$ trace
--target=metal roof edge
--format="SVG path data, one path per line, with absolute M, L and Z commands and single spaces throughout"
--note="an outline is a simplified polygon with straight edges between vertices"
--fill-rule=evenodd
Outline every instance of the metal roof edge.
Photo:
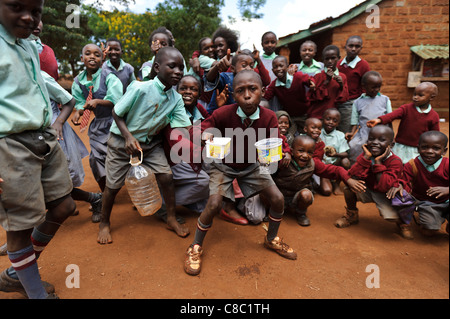
M 315 23 L 311 24 L 310 28 L 302 30 L 298 32 L 284 37 L 280 37 L 278 42 L 277 47 L 281 47 L 288 44 L 308 37 L 337 27 L 344 24 L 350 20 L 356 17 L 364 12 L 366 12 L 366 8 L 370 5 L 375 5 L 379 3 L 384 0 L 367 0 L 357 5 L 348 11 L 341 15 L 331 21 L 327 19 L 322 23 L 319 24 Z

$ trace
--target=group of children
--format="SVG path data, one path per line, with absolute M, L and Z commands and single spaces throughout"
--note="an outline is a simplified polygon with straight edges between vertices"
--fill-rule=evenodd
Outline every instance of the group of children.
M 123 61 L 120 40 L 111 38 L 104 49 L 89 43 L 82 49 L 82 60 L 86 68 L 74 80 L 71 97 L 43 71 L 37 45 L 29 38 L 40 22 L 43 0 L 18 0 L 20 11 L 5 0 L 0 0 L 0 69 L 16 72 L 0 72 L 0 222 L 7 234 L 7 253 L 13 266 L 0 274 L 0 291 L 18 291 L 31 298 L 57 298 L 52 285 L 41 280 L 36 260 L 65 220 L 76 211 L 74 187 L 68 168 L 73 160 L 59 145 L 73 138 L 64 133 L 63 126 L 73 109 L 72 123 L 85 129 L 92 111 L 95 115 L 89 126 L 90 166 L 102 194 L 88 193 L 86 198 L 92 203 L 92 222 L 99 222 L 98 244 L 112 243 L 110 219 L 116 195 L 124 184 L 131 156 L 142 153 L 142 160 L 155 174 L 165 203 L 157 215 L 180 237 L 188 237 L 189 231 L 183 219 L 176 214 L 176 206 L 183 205 L 200 214 L 192 243 L 185 253 L 184 270 L 188 275 L 198 275 L 201 270 L 204 239 L 217 215 L 240 225 L 248 222 L 237 210 L 234 200 L 258 197 L 263 205 L 268 223 L 264 246 L 285 258 L 295 260 L 298 254 L 277 235 L 285 211 L 292 211 L 301 226 L 311 225 L 306 213 L 313 202 L 315 192 L 328 196 L 339 191 L 339 183 L 344 182 L 346 213 L 335 222 L 336 227 L 346 227 L 358 222 L 357 202 L 374 202 L 383 218 L 397 222 L 404 238 L 412 238 L 410 224 L 416 209 L 419 213 L 416 222 L 428 232 L 437 231 L 448 217 L 448 178 L 447 137 L 439 131 L 439 117 L 429 104 L 437 94 L 436 85 L 426 82 L 416 88 L 412 102 L 393 111 L 388 98 L 380 93 L 383 78 L 358 56 L 362 48 L 362 39 L 357 36 L 350 37 L 345 46 L 347 56 L 342 60 L 338 46 L 330 45 L 323 50 L 323 64 L 314 60 L 317 46 L 308 40 L 300 48 L 302 63 L 289 66 L 288 59 L 275 53 L 277 38 L 272 31 L 262 36 L 263 55 L 256 50 L 239 50 L 237 34 L 226 28 L 220 28 L 210 37 L 200 39 L 199 48 L 189 61 L 190 71 L 183 57 L 175 47 L 175 39 L 170 31 L 161 26 L 151 34 L 149 41 L 154 57 L 140 68 L 136 81 L 133 67 Z M 250 136 L 257 141 L 269 137 L 282 139 L 282 157 L 275 172 L 263 174 L 259 162 L 250 160 L 257 152 Z M 199 157 L 206 142 L 214 140 L 214 134 L 231 138 L 231 161 L 226 158 L 206 163 Z M 393 205 L 394 198 L 402 201 L 409 196 L 414 198 L 408 209 Z M 62 106 L 52 125 L 52 101 Z M 388 124 L 396 119 L 401 119 L 397 136 Z M 189 158 L 179 153 L 181 149 L 189 149 Z M 230 133 L 230 129 L 243 132 L 243 137 Z M 16 21 L 27 21 L 26 28 L 19 27 Z M 30 179 L 42 181 L 29 184 Z M 247 153 L 238 155 L 238 149 Z

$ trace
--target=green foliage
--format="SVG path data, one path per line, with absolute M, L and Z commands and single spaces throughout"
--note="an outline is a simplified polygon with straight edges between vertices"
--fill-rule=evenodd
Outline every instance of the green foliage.
M 264 15 L 260 13 L 257 13 L 259 9 L 260 9 L 266 4 L 266 0 L 238 0 L 238 4 L 237 4 L 240 11 L 242 17 L 247 20 L 250 21 L 253 19 L 258 19 L 263 18 Z

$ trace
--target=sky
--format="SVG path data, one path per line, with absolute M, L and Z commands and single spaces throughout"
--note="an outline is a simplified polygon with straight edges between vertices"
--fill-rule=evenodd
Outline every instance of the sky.
M 239 20 L 240 13 L 237 7 L 237 0 L 225 0 L 225 6 L 222 10 L 222 19 L 225 25 L 231 29 L 239 31 L 239 37 L 242 49 L 253 49 L 254 44 L 257 49 L 261 50 L 261 36 L 267 31 L 273 31 L 279 38 L 308 28 L 311 24 L 329 17 L 336 17 L 346 12 L 363 1 L 361 0 L 314 0 L 310 1 L 306 0 L 267 0 L 265 6 L 259 11 L 265 15 L 262 19 L 257 19 L 250 22 Z M 147 8 L 153 10 L 160 1 L 156 0 L 135 0 L 135 5 L 130 5 L 129 9 L 134 12 L 139 13 L 145 12 Z M 230 25 L 228 16 L 232 16 L 236 19 L 236 23 Z M 91 0 L 87 0 L 83 2 L 88 2 Z M 116 5 L 119 9 L 122 7 Z

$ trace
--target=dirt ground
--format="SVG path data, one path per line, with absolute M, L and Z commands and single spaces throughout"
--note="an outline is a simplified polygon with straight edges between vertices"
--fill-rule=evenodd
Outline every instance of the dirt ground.
M 53 283 L 59 296 L 63 299 L 449 299 L 449 238 L 443 228 L 438 236 L 431 238 L 424 237 L 414 224 L 414 240 L 405 240 L 399 234 L 396 225 L 382 220 L 373 204 L 359 204 L 360 214 L 360 224 L 344 229 L 337 229 L 332 223 L 343 214 L 345 204 L 343 196 L 324 197 L 316 195 L 315 201 L 308 214 L 311 220 L 311 227 L 300 227 L 293 216 L 286 215 L 280 229 L 280 236 L 298 252 L 298 261 L 286 260 L 263 247 L 265 232 L 262 225 L 236 226 L 217 217 L 205 240 L 202 273 L 197 277 L 187 276 L 183 270 L 184 253 L 192 241 L 198 216 L 192 213 L 182 213 L 191 231 L 189 238 L 181 239 L 165 228 L 165 224 L 153 217 L 142 217 L 132 207 L 127 191 L 124 187 L 117 197 L 112 216 L 112 234 L 114 243 L 100 246 L 97 242 L 98 223 L 93 225 L 87 203 L 77 202 L 80 215 L 69 218 L 41 256 L 38 263 L 43 280 Z M 98 188 L 90 171 L 87 158 L 85 158 L 86 177 L 83 189 L 97 192 Z M 75 274 L 70 265 L 75 265 L 79 271 L 79 288 L 68 288 L 65 282 L 74 283 L 70 276 Z M 375 274 L 379 274 L 379 288 L 368 288 L 366 284 Z M 0 293 L 0 299 L 24 299 L 19 293 Z M 8 258 L 4 256 L 0 258 L 0 270 L 10 266 Z M 449 123 L 441 123 L 442 130 L 448 135 Z M 0 244 L 6 240 L 3 230 L 0 234 Z M 369 265 L 376 265 L 379 272 L 375 272 Z M 81 137 L 88 146 L 86 134 Z

